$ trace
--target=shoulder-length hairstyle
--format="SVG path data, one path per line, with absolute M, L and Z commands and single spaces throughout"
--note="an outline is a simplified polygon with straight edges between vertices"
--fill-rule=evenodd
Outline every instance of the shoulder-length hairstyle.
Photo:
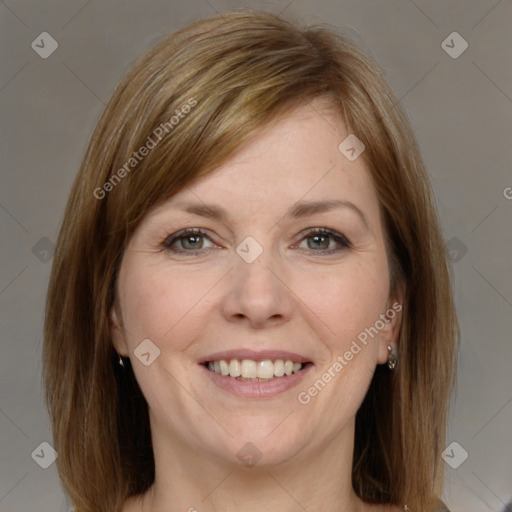
M 126 244 L 144 216 L 199 177 L 215 170 L 241 147 L 261 126 L 296 105 L 324 95 L 332 100 L 350 130 L 365 144 L 363 158 L 376 188 L 386 231 L 392 286 L 406 285 L 398 347 L 399 366 L 392 373 L 383 365 L 378 367 L 365 400 L 357 414 L 353 466 L 353 486 L 360 498 L 371 503 L 407 504 L 414 511 L 435 510 L 432 501 L 442 493 L 443 468 L 440 454 L 444 447 L 449 400 L 454 381 L 459 331 L 452 296 L 449 263 L 431 188 L 413 132 L 397 100 L 373 61 L 344 36 L 321 25 L 303 26 L 270 13 L 241 10 L 195 22 L 164 39 L 137 62 L 115 90 L 96 127 L 69 196 L 54 255 L 46 306 L 43 358 L 43 377 L 60 477 L 78 512 L 118 512 L 128 496 L 145 492 L 153 482 L 155 472 L 147 405 L 127 359 L 121 369 L 111 338 L 108 313 L 116 300 L 116 277 Z

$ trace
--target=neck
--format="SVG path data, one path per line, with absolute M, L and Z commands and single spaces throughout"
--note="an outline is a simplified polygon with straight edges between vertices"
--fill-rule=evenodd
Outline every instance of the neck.
M 322 446 L 306 447 L 286 461 L 271 465 L 257 464 L 252 467 L 246 467 L 238 461 L 234 462 L 207 455 L 175 439 L 158 435 L 158 429 L 152 430 L 156 433 L 153 440 L 155 459 L 155 483 L 142 499 L 139 509 L 143 512 L 167 512 L 174 510 L 205 512 L 233 512 L 243 510 L 247 512 L 261 512 L 262 501 L 267 509 L 294 512 L 298 510 L 321 510 L 327 512 L 359 512 L 366 509 L 353 490 L 351 481 L 354 426 L 350 425 Z

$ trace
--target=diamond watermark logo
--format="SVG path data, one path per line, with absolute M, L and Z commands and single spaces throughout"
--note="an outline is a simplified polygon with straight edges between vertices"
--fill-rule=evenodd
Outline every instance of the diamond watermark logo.
M 465 461 L 469 456 L 467 451 L 458 443 L 454 441 L 444 450 L 441 456 L 446 463 L 453 469 L 458 469 Z
M 237 457 L 245 466 L 249 467 L 253 467 L 262 456 L 261 452 L 252 442 L 248 442 L 237 452 Z
M 262 247 L 252 236 L 247 237 L 240 243 L 236 249 L 236 251 L 239 255 L 246 263 L 250 263 L 254 262 L 257 258 L 263 251 Z
M 468 43 L 459 33 L 454 31 L 450 34 L 442 41 L 441 46 L 446 53 L 453 59 L 457 59 L 466 51 L 468 47 Z
M 451 261 L 455 263 L 459 261 L 467 254 L 468 250 L 467 246 L 458 238 L 454 236 L 446 243 L 447 250 L 448 250 Z
M 48 442 L 43 442 L 32 452 L 31 457 L 41 468 L 46 469 L 54 463 L 58 456 L 57 452 L 53 448 Z
M 47 32 L 42 32 L 32 41 L 31 46 L 32 48 L 41 58 L 46 59 L 51 56 L 58 47 L 58 42 Z
M 354 161 L 363 153 L 365 149 L 365 145 L 358 139 L 356 135 L 350 134 L 339 144 L 338 148 L 341 153 L 350 161 Z
M 141 363 L 146 366 L 150 366 L 160 355 L 160 349 L 149 339 L 145 339 L 134 349 L 134 354 Z
M 49 261 L 53 256 L 55 245 L 50 239 L 46 237 L 42 237 L 32 248 L 32 252 L 41 262 L 45 263 Z

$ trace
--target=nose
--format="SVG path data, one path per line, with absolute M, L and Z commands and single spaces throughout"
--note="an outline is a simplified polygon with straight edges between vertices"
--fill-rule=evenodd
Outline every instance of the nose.
M 278 264 L 278 257 L 271 256 L 271 250 L 265 250 L 250 264 L 237 255 L 235 260 L 234 267 L 228 275 L 228 284 L 222 303 L 222 311 L 225 318 L 231 322 L 245 323 L 250 327 L 259 329 L 284 323 L 292 317 L 294 299 L 290 281 L 283 266 Z

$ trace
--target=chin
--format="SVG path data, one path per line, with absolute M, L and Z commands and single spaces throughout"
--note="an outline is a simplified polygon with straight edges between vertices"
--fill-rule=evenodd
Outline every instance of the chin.
M 252 468 L 270 467 L 285 463 L 295 458 L 306 446 L 308 436 L 303 425 L 285 425 L 288 420 L 291 424 L 293 414 L 285 420 L 287 414 L 280 418 L 266 418 L 260 421 L 254 418 L 249 421 L 250 425 L 246 422 L 237 429 L 233 426 L 233 430 L 229 431 L 234 435 L 228 442 L 230 446 L 219 454 L 218 443 L 215 446 L 218 457 L 226 459 L 229 463 Z

